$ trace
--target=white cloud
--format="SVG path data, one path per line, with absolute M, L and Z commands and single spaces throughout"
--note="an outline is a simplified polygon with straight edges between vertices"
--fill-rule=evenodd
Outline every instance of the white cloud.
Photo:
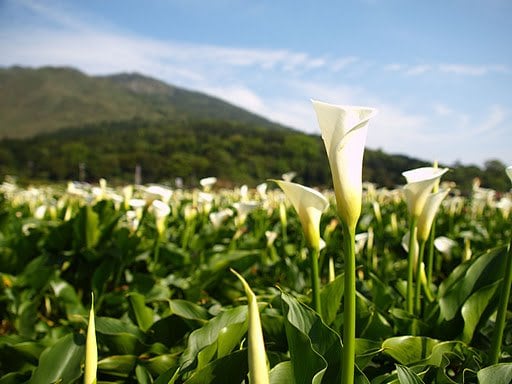
M 478 66 L 474 65 L 458 64 L 440 64 L 438 69 L 442 72 L 450 73 L 463 76 L 481 76 L 493 73 L 510 74 L 511 72 L 510 68 L 504 65 L 482 65 Z
M 454 74 L 465 76 L 481 76 L 499 73 L 511 74 L 509 67 L 501 65 L 434 64 L 428 63 L 414 65 L 394 62 L 376 69 L 376 65 L 367 59 L 352 55 L 336 58 L 284 49 L 257 49 L 166 41 L 132 35 L 79 20 L 71 14 L 26 0 L 22 0 L 25 6 L 53 21 L 52 25 L 33 27 L 26 25 L 0 29 L 0 65 L 21 64 L 31 66 L 54 65 L 71 65 L 90 74 L 104 74 L 135 71 L 161 79 L 171 84 L 211 94 L 275 121 L 311 133 L 320 133 L 309 98 L 335 103 L 375 106 L 379 109 L 368 134 L 368 147 L 381 148 L 392 153 L 403 153 L 430 160 L 435 158 L 450 163 L 457 157 L 470 159 L 476 156 L 468 149 L 475 138 L 482 142 L 492 137 L 506 137 L 504 124 L 510 116 L 509 110 L 491 101 L 480 109 L 464 110 L 461 104 L 452 107 L 441 98 L 437 103 L 423 104 L 411 102 L 406 93 L 401 101 L 387 95 L 400 93 L 401 81 L 416 81 L 415 76 L 425 75 Z M 384 80 L 396 81 L 392 93 L 373 85 Z M 495 153 L 481 145 L 482 153 Z
M 405 72 L 406 75 L 413 76 L 420 75 L 425 73 L 431 70 L 431 66 L 429 65 L 414 65 L 416 66 L 409 67 Z

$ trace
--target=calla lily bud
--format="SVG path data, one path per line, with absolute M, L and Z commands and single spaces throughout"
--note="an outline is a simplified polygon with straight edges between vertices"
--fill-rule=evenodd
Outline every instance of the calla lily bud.
M 506 172 L 512 183 L 512 166 L 509 166 L 506 168 Z
M 344 106 L 334 105 L 312 100 L 315 110 L 328 157 L 332 176 L 337 205 L 337 210 L 341 218 L 349 228 L 355 228 L 361 212 L 362 196 L 362 164 L 369 120 L 376 114 L 376 109 L 366 107 Z
M 418 218 L 423 210 L 425 203 L 433 188 L 441 177 L 444 174 L 448 171 L 448 167 L 443 169 L 431 167 L 423 167 L 401 173 L 407 179 L 407 184 L 404 188 L 404 192 L 408 207 L 409 213 L 412 217 Z
M 98 355 L 95 330 L 94 305 L 94 296 L 95 295 L 91 294 L 92 298 L 87 331 L 86 342 L 85 370 L 84 375 L 84 384 L 95 384 L 97 380 L 96 376 L 97 372 L 97 365 Z
M 447 189 L 428 195 L 423 210 L 420 215 L 418 221 L 417 225 L 418 229 L 417 235 L 419 241 L 427 241 L 435 216 L 440 205 L 443 200 L 449 193 L 449 189 Z
M 239 279 L 243 286 L 248 302 L 249 321 L 248 324 L 248 351 L 249 373 L 249 382 L 252 384 L 269 384 L 269 372 L 268 368 L 263 335 L 261 321 L 256 296 L 246 281 L 242 276 L 232 269 L 230 270 Z
M 320 250 L 320 221 L 322 213 L 327 209 L 329 203 L 325 197 L 319 192 L 311 188 L 295 183 L 279 180 L 274 180 L 285 193 L 297 212 L 303 228 L 308 244 L 315 249 Z

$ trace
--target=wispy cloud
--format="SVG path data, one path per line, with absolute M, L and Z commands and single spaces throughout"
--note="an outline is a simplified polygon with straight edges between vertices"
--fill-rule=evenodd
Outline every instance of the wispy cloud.
M 71 65 L 89 74 L 102 74 L 137 71 L 160 79 L 172 84 L 207 93 L 218 97 L 275 121 L 311 133 L 319 133 L 316 120 L 310 104 L 310 98 L 336 103 L 376 106 L 379 110 L 368 136 L 368 147 L 380 148 L 393 153 L 404 153 L 427 159 L 437 158 L 445 162 L 457 155 L 462 157 L 471 140 L 490 136 L 505 137 L 505 123 L 510 117 L 510 111 L 499 103 L 490 101 L 481 108 L 465 109 L 441 99 L 437 102 L 413 102 L 407 93 L 402 96 L 400 87 L 415 87 L 421 76 L 439 76 L 442 80 L 450 75 L 481 77 L 499 74 L 511 75 L 512 71 L 505 65 L 440 64 L 433 62 L 408 63 L 397 61 L 385 65 L 368 58 L 349 53 L 345 56 L 320 55 L 286 49 L 264 49 L 208 44 L 196 44 L 177 41 L 161 40 L 130 34 L 112 27 L 95 24 L 64 10 L 40 4 L 30 0 L 21 0 L 20 4 L 45 18 L 45 23 L 0 28 L 0 65 L 22 64 L 29 66 L 56 65 Z M 384 91 L 374 84 L 386 82 Z

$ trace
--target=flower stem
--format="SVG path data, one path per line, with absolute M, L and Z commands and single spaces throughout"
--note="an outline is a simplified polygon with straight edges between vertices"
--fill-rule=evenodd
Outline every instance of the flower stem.
M 436 223 L 435 219 L 432 223 L 431 230 L 428 241 L 429 242 L 428 249 L 426 264 L 427 269 L 426 273 L 427 281 L 427 285 L 429 288 L 432 281 L 433 268 L 434 262 L 434 244 L 436 229 Z
M 356 263 L 355 258 L 355 226 L 349 227 L 343 224 L 344 235 L 343 237 L 345 254 L 344 289 L 344 314 L 343 337 L 342 384 L 352 384 L 354 381 L 355 359 L 355 332 L 356 324 L 355 320 L 356 310 L 356 280 L 355 267 Z
M 425 248 L 426 241 L 420 241 L 419 247 L 418 258 L 416 265 L 416 274 L 415 297 L 414 301 L 415 303 L 415 313 L 419 318 L 421 315 L 421 273 L 422 271 L 421 266 L 423 259 Z
M 321 310 L 320 289 L 320 283 L 318 262 L 319 256 L 319 251 L 316 247 L 311 247 L 311 273 L 312 295 L 312 305 L 314 310 L 321 316 Z
M 407 282 L 406 305 L 406 309 L 408 313 L 412 315 L 414 310 L 414 301 L 413 297 L 414 293 L 413 287 L 414 269 L 416 240 L 416 233 L 417 217 L 411 217 L 410 224 L 408 252 L 408 269 Z
M 497 364 L 498 362 L 501 351 L 501 347 L 505 325 L 506 316 L 508 303 L 510 295 L 510 291 L 512 280 L 512 240 L 509 244 L 506 259 L 506 263 L 502 288 L 499 300 L 496 322 L 491 344 L 491 350 L 489 358 L 489 365 Z

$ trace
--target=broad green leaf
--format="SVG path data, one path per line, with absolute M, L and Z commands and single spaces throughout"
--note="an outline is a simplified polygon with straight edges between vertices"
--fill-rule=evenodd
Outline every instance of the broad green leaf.
M 243 328 L 247 331 L 247 306 L 239 306 L 222 312 L 217 316 L 212 319 L 202 327 L 191 333 L 189 338 L 187 347 L 180 359 L 181 370 L 184 371 L 191 368 L 201 350 L 213 344 L 218 342 L 219 333 L 229 331 L 230 327 Z M 228 350 L 227 343 L 233 348 L 240 343 L 240 339 L 233 338 L 229 340 L 223 340 L 223 351 Z
M 400 384 L 424 384 L 423 380 L 415 373 L 409 368 L 405 366 L 400 364 L 396 364 L 398 380 L 399 380 Z
M 381 342 L 365 339 L 360 338 L 356 338 L 355 349 L 355 357 L 357 366 L 361 369 L 365 369 L 366 365 L 370 363 L 372 358 L 379 354 L 382 350 L 381 349 Z
M 135 316 L 137 323 L 142 331 L 146 332 L 150 328 L 154 321 L 154 315 L 153 310 L 145 305 L 145 300 L 144 296 L 140 294 L 135 292 L 128 293 L 128 298 L 131 305 L 132 310 Z
M 211 318 L 206 309 L 196 304 L 186 300 L 174 299 L 176 300 L 170 300 L 169 304 L 171 313 L 186 319 L 195 320 L 205 321 Z
M 143 344 L 144 339 L 144 335 L 139 328 L 133 325 L 114 318 L 102 317 L 96 317 L 96 330 L 99 343 L 107 346 L 112 354 L 121 354 L 136 355 L 142 352 L 145 348 Z
M 83 307 L 82 303 L 73 286 L 66 281 L 61 279 L 55 279 L 50 282 L 50 284 L 56 296 L 63 305 L 65 309 L 67 316 L 73 315 L 77 314 L 85 316 L 87 315 L 87 310 Z
M 333 281 L 328 283 L 323 286 L 320 293 L 322 316 L 323 321 L 328 325 L 332 324 L 336 317 L 337 312 L 341 304 L 341 300 L 343 296 L 344 288 L 344 274 L 342 273 L 336 277 Z
M 357 323 L 356 331 L 359 336 L 363 338 L 373 339 L 375 340 L 384 339 L 393 335 L 393 330 L 391 326 L 382 314 L 380 314 L 374 304 L 369 300 L 359 293 L 356 294 L 356 325 Z
M 187 333 L 191 332 L 195 327 L 191 326 L 190 321 L 187 321 L 182 318 L 175 315 L 170 315 L 155 321 L 146 333 L 147 337 L 146 341 L 148 344 L 159 343 L 163 344 L 169 348 L 173 346 L 183 339 Z
M 386 339 L 382 344 L 382 348 L 385 353 L 395 359 L 399 363 L 405 365 L 410 365 L 418 362 L 430 356 L 433 348 L 440 341 L 426 337 L 408 336 L 401 336 L 399 337 L 394 337 Z
M 503 265 L 506 254 L 506 247 L 502 246 L 491 250 L 468 262 L 469 266 L 462 274 L 460 269 L 453 272 L 458 276 L 456 280 L 448 278 L 451 284 L 449 287 L 443 287 L 442 292 L 444 294 L 439 296 L 439 302 L 442 318 L 448 321 L 454 318 L 465 301 L 473 292 L 481 287 L 495 282 L 503 273 Z
M 79 247 L 84 247 L 87 249 L 91 249 L 95 247 L 99 239 L 101 234 L 99 228 L 100 223 L 98 214 L 96 213 L 90 205 L 84 205 L 80 210 L 75 219 L 74 225 L 75 237 Z
M 114 376 L 127 377 L 134 367 L 137 361 L 137 356 L 133 355 L 115 355 L 104 358 L 98 361 L 98 371 L 110 374 Z
M 78 379 L 82 374 L 81 366 L 83 362 L 85 351 L 85 338 L 81 335 L 70 333 L 57 341 L 55 344 L 45 350 L 41 355 L 38 366 L 34 372 L 29 382 L 31 384 L 45 384 L 60 381 L 64 383 L 70 383 Z
M 295 380 L 293 374 L 293 369 L 291 361 L 285 361 L 280 363 L 273 367 L 270 371 L 270 384 L 295 384 Z
M 500 286 L 501 281 L 498 281 L 493 284 L 483 287 L 471 295 L 462 306 L 461 312 L 464 319 L 464 328 L 462 334 L 462 340 L 467 343 L 471 342 L 474 333 L 483 313 L 484 313 L 496 291 L 497 287 Z
M 512 382 L 512 363 L 503 363 L 499 364 L 493 365 L 482 369 L 477 372 L 477 376 L 480 384 L 508 384 Z
M 135 369 L 135 373 L 136 377 L 138 383 L 143 384 L 151 384 L 153 380 L 150 374 L 145 367 L 141 365 L 137 365 Z
M 144 360 L 143 364 L 148 370 L 152 375 L 161 375 L 173 367 L 177 366 L 177 362 L 179 358 L 179 352 L 174 354 L 163 354 Z
M 25 371 L 27 372 L 12 372 L 5 375 L 0 378 L 0 384 L 13 384 L 26 383 L 30 378 L 31 372 L 29 371 Z
M 283 292 L 282 294 L 283 312 L 285 319 L 285 327 L 291 358 L 295 380 L 297 384 L 304 383 L 319 383 L 323 381 L 328 382 L 339 382 L 342 349 L 339 335 L 323 323 L 319 315 L 314 311 Z
M 248 373 L 247 350 L 243 349 L 232 353 L 219 359 L 214 360 L 203 368 L 193 373 L 183 384 L 239 384 L 244 380 Z

